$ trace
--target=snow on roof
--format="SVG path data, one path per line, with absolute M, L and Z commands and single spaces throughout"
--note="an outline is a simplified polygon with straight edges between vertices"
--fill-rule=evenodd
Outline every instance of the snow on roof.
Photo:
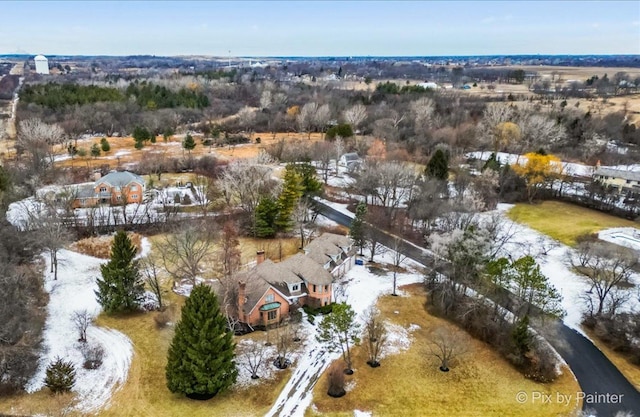
M 596 168 L 594 175 L 599 176 L 605 176 L 627 180 L 640 181 L 640 172 L 636 171 L 604 167 Z

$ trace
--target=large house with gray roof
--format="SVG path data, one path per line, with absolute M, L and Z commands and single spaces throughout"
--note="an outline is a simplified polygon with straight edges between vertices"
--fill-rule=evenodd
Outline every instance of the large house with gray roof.
M 631 192 L 636 193 L 640 193 L 640 171 L 626 170 L 608 167 L 597 167 L 594 173 L 593 179 L 606 186 L 614 188 L 620 193 L 626 193 Z
M 101 204 L 119 205 L 123 204 L 138 203 L 142 203 L 145 190 L 145 181 L 141 176 L 127 171 L 113 171 L 108 174 L 98 179 L 92 184 L 84 184 L 77 187 L 77 194 L 74 203 L 74 208 L 85 207 L 92 207 Z
M 333 302 L 333 286 L 335 279 L 342 274 L 337 272 L 348 270 L 353 264 L 354 249 L 350 239 L 345 236 L 325 233 L 310 243 L 304 253 L 299 253 L 279 263 L 264 259 L 264 252 L 258 252 L 257 264 L 251 269 L 237 273 L 231 278 L 233 289 L 226 288 L 219 282 L 214 282 L 212 286 L 215 292 L 222 296 L 221 304 L 228 314 L 236 317 L 239 322 L 252 329 L 270 327 L 276 325 L 289 315 L 290 309 L 306 305 L 317 307 L 325 306 Z

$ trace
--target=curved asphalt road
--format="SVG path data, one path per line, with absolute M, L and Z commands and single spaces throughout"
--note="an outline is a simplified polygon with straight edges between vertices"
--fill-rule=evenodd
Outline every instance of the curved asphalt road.
M 640 417 L 640 393 L 620 372 L 593 343 L 579 333 L 560 322 L 548 324 L 557 328 L 557 339 L 547 339 L 568 364 L 575 375 L 583 392 L 574 394 L 570 400 L 575 402 L 579 395 L 583 400 L 583 410 L 595 411 L 598 417 L 614 417 L 618 411 L 632 411 L 636 417 Z M 403 240 L 400 245 L 404 255 L 424 265 L 429 265 L 431 261 L 430 254 Z M 352 218 L 322 203 L 316 201 L 316 205 L 320 213 L 330 219 L 348 227 L 351 222 Z M 393 237 L 379 230 L 379 242 L 388 247 L 393 247 Z

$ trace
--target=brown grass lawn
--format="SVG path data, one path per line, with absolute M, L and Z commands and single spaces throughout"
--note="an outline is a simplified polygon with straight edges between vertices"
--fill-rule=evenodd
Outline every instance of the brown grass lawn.
M 437 364 L 429 354 L 428 342 L 429 334 L 437 327 L 453 328 L 453 324 L 429 314 L 424 307 L 425 293 L 418 284 L 409 288 L 410 297 L 382 297 L 377 304 L 386 319 L 405 328 L 411 324 L 417 324 L 421 327 L 413 333 L 413 340 L 409 350 L 383 359 L 379 368 L 373 369 L 366 365 L 366 354 L 362 348 L 356 348 L 354 362 L 355 374 L 346 377 L 347 383 L 355 383 L 355 387 L 342 398 L 336 399 L 326 396 L 327 386 L 326 374 L 322 376 L 314 390 L 315 411 L 311 409 L 307 411 L 306 416 L 353 416 L 353 410 L 372 411 L 374 416 L 392 416 L 492 417 L 519 417 L 570 416 L 580 405 L 572 401 L 570 406 L 562 405 L 554 400 L 550 405 L 530 400 L 521 405 L 516 400 L 516 393 L 523 391 L 530 395 L 534 392 L 549 394 L 555 399 L 557 393 L 576 396 L 580 389 L 572 373 L 565 369 L 563 375 L 553 384 L 539 384 L 525 378 L 497 353 L 479 340 L 468 338 L 468 352 L 449 373 L 440 372 Z
M 600 341 L 592 330 L 582 327 L 589 336 L 596 347 L 602 351 L 603 353 L 638 390 L 640 390 L 640 367 L 630 362 L 629 357 L 623 353 L 617 352 L 607 346 L 604 342 Z
M 195 401 L 168 391 L 165 376 L 166 354 L 173 335 L 173 326 L 158 330 L 153 319 L 154 312 L 129 317 L 117 318 L 102 315 L 98 321 L 98 325 L 114 328 L 126 334 L 132 340 L 134 347 L 134 356 L 127 382 L 113 397 L 109 408 L 101 412 L 100 416 L 129 417 L 146 416 L 170 417 L 177 416 L 201 417 L 218 416 L 262 416 L 270 407 L 289 377 L 290 372 L 279 373 L 275 379 L 247 389 L 235 390 L 219 395 L 208 401 Z M 183 304 L 182 300 L 175 299 L 176 306 Z
M 578 236 L 597 232 L 611 227 L 640 227 L 638 223 L 568 203 L 553 201 L 545 201 L 538 204 L 518 204 L 509 211 L 508 215 L 511 220 L 522 223 L 567 245 L 574 245 Z
M 130 137 L 113 137 L 107 138 L 111 147 L 110 151 L 96 158 L 90 156 L 89 151 L 93 143 L 100 145 L 100 138 L 87 139 L 78 141 L 78 148 L 87 150 L 87 156 L 83 158 L 77 156 L 72 159 L 68 159 L 55 163 L 60 167 L 99 167 L 106 164 L 113 169 L 123 168 L 126 164 L 138 162 L 146 156 L 156 152 L 167 158 L 188 156 L 188 151 L 183 151 L 181 137 L 172 137 L 165 143 L 160 135 L 155 144 L 147 143 L 143 149 L 139 150 L 134 148 L 134 140 Z M 310 140 L 308 134 L 288 133 L 279 133 L 275 134 L 262 132 L 256 132 L 251 135 L 252 143 L 228 147 L 214 147 L 210 148 L 202 145 L 202 135 L 193 135 L 197 145 L 190 155 L 197 156 L 211 155 L 224 159 L 238 159 L 255 157 L 263 149 L 281 140 L 291 143 L 299 142 L 318 141 L 322 139 L 321 134 L 316 133 L 312 134 Z M 55 149 L 57 155 L 66 155 L 66 149 L 61 146 Z M 261 137 L 261 143 L 257 144 L 254 139 Z
M 255 261 L 257 250 L 264 250 L 266 258 L 276 262 L 283 260 L 287 257 L 297 253 L 300 242 L 298 238 L 294 237 L 275 239 L 265 239 L 246 237 L 239 237 L 240 242 L 241 256 L 240 262 L 242 266 Z M 209 279 L 216 278 L 219 271 L 219 263 L 216 252 L 220 248 L 216 242 L 210 249 L 209 253 L 205 258 L 203 264 L 204 273 L 202 278 Z M 152 244 L 152 251 L 151 255 L 160 259 L 156 245 L 163 241 L 165 234 L 158 234 L 149 238 Z

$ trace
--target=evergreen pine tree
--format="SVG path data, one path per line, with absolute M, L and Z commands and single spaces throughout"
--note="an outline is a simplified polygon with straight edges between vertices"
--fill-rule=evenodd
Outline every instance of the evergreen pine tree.
M 54 362 L 50 363 L 46 370 L 45 385 L 54 393 L 60 393 L 69 392 L 72 388 L 75 382 L 76 371 L 73 363 L 64 361 L 61 357 L 57 357 Z
M 292 225 L 292 215 L 298 201 L 303 194 L 304 190 L 301 177 L 296 170 L 294 165 L 288 164 L 285 170 L 284 181 L 283 188 L 278 198 L 278 214 L 276 218 L 275 224 L 278 230 L 287 231 L 291 229 Z
M 367 207 L 364 202 L 360 202 L 356 207 L 355 216 L 351 223 L 350 230 L 350 235 L 354 242 L 354 244 L 360 248 L 360 255 L 362 255 L 363 248 L 366 242 L 364 230 L 365 224 L 364 225 L 365 218 L 367 211 Z
M 97 279 L 98 289 L 95 293 L 100 304 L 107 313 L 121 312 L 125 312 L 137 310 L 139 303 L 143 297 L 144 285 L 139 273 L 138 265 L 138 261 L 134 259 L 136 252 L 136 248 L 131 241 L 125 232 L 121 230 L 116 233 L 111 249 L 110 262 L 101 266 L 102 279 Z
M 532 338 L 528 328 L 529 324 L 529 319 L 526 314 L 522 319 L 518 321 L 515 327 L 512 332 L 512 339 L 514 343 L 516 349 L 520 355 L 526 354 L 530 349 Z
M 100 157 L 101 150 L 99 146 L 99 145 L 94 143 L 91 148 L 90 151 L 92 157 L 97 158 L 99 155 Z
M 192 136 L 193 135 L 187 134 L 184 139 L 182 144 L 183 148 L 189 152 L 189 154 L 195 148 L 196 144 Z
M 275 222 L 278 215 L 278 206 L 276 201 L 270 197 L 263 197 L 256 207 L 254 215 L 255 217 L 255 228 L 254 232 L 257 237 L 273 237 L 275 234 Z
M 217 298 L 209 287 L 201 284 L 194 287 L 181 312 L 181 318 L 175 328 L 175 334 L 168 352 L 168 361 L 166 369 L 167 386 L 171 392 L 185 394 L 188 398 L 201 399 L 208 399 L 225 390 L 233 384 L 237 377 L 237 371 L 234 359 L 234 344 L 231 331 L 227 328 L 227 322 L 220 310 Z
M 425 174 L 430 177 L 435 178 L 442 180 L 446 180 L 448 177 L 448 157 L 442 149 L 437 149 L 436 151 L 429 161 L 427 165 L 425 170 Z
M 495 152 L 492 152 L 489 159 L 487 160 L 481 170 L 483 173 L 486 169 L 490 169 L 493 170 L 497 172 L 500 172 L 501 166 L 500 162 L 498 160 Z
M 110 151 L 110 145 L 108 141 L 104 136 L 101 140 L 100 145 L 103 152 L 105 152 L 105 153 Z
M 293 166 L 295 170 L 299 175 L 301 180 L 301 185 L 303 189 L 303 195 L 308 196 L 318 195 L 322 188 L 322 183 L 317 179 L 315 167 L 308 162 L 303 162 L 305 163 L 300 163 Z

